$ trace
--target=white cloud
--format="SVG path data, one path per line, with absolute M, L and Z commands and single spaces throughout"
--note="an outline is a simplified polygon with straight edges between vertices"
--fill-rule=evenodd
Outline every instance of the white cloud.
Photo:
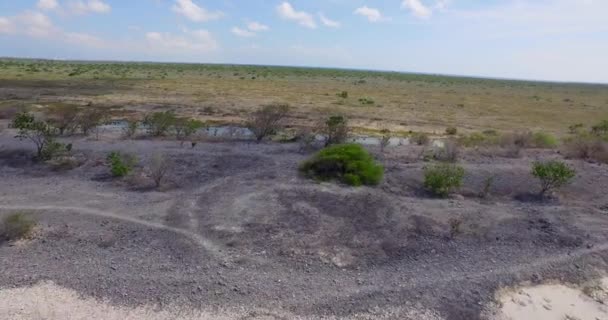
M 165 51 L 172 52 L 175 50 L 185 50 L 191 52 L 209 52 L 219 49 L 219 45 L 210 32 L 206 30 L 198 30 L 190 31 L 186 30 L 183 35 L 177 35 L 169 33 L 149 32 L 146 34 L 146 38 L 149 44 L 158 49 Z
M 3 17 L 0 17 L 0 34 L 12 34 L 16 32 L 15 27 L 11 19 Z
M 293 7 L 289 2 L 284 2 L 277 7 L 277 12 L 282 19 L 291 20 L 296 22 L 302 26 L 313 29 L 317 27 L 314 17 L 310 14 L 306 12 L 302 11 L 296 11 Z
M 184 16 L 190 20 L 196 22 L 204 22 L 214 20 L 221 18 L 224 14 L 219 11 L 212 12 L 196 4 L 191 0 L 175 0 L 175 4 L 173 5 L 172 10 L 177 13 Z
M 253 37 L 257 34 L 256 33 L 248 30 L 242 29 L 238 27 L 233 27 L 231 30 L 232 33 L 240 37 Z
M 354 14 L 360 15 L 365 17 L 371 22 L 378 22 L 384 19 L 384 18 L 379 10 L 374 8 L 370 8 L 366 6 L 364 6 L 355 10 Z
M 15 18 L 16 23 L 20 26 L 25 34 L 34 37 L 48 37 L 57 33 L 59 29 L 55 27 L 53 23 L 48 16 L 39 12 L 28 11 L 20 15 Z
M 335 28 L 339 28 L 341 25 L 341 23 L 337 21 L 331 19 L 327 17 L 322 13 L 319 13 L 319 18 L 322 24 L 328 27 Z
M 419 18 L 429 18 L 432 14 L 432 10 L 421 2 L 421 0 L 403 0 L 402 5 L 401 3 L 402 8 L 406 8 L 410 10 L 414 16 L 418 17 Z M 446 6 L 445 5 L 444 1 L 440 1 L 437 5 L 444 6 Z
M 82 0 L 78 0 L 70 3 L 69 6 L 70 11 L 75 14 L 101 13 L 109 13 L 111 10 L 111 6 L 105 2 L 101 0 L 87 0 L 86 2 Z
M 265 25 L 258 22 L 249 22 L 247 25 L 247 27 L 250 31 L 257 32 L 265 31 L 269 30 L 269 27 Z
M 108 46 L 105 41 L 95 36 L 89 34 L 83 33 L 65 33 L 64 36 L 64 40 L 69 43 L 74 44 L 100 48 Z
M 37 7 L 42 10 L 50 10 L 57 9 L 59 6 L 57 0 L 39 0 L 37 4 Z

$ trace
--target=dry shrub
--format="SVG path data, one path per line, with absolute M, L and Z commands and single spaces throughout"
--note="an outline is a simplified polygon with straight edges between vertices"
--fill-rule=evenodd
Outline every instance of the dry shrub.
M 77 120 L 79 116 L 80 110 L 79 106 L 75 105 L 59 103 L 50 106 L 46 112 L 48 118 L 48 122 L 57 129 L 60 135 L 74 132 L 78 124 Z
M 417 145 L 421 146 L 425 146 L 429 144 L 430 142 L 430 138 L 428 134 L 424 133 L 415 133 L 411 135 L 412 142 L 413 142 Z
M 299 152 L 305 153 L 310 152 L 314 150 L 314 143 L 316 140 L 316 136 L 317 134 L 315 130 L 311 128 L 303 128 L 298 130 L 296 134 L 296 138 L 298 142 L 299 148 Z
M 271 104 L 263 107 L 253 113 L 247 123 L 247 127 L 252 131 L 255 137 L 258 142 L 262 141 L 266 137 L 275 134 L 281 127 L 281 123 L 288 113 L 290 108 L 288 104 Z
M 563 146 L 563 152 L 567 158 L 588 160 L 592 160 L 605 163 L 608 163 L 608 143 L 596 136 L 588 134 L 580 134 L 566 140 Z
M 157 188 L 159 188 L 167 175 L 170 171 L 172 167 L 172 163 L 166 155 L 162 154 L 155 154 L 151 162 L 150 169 L 150 176 L 153 180 Z
M 459 145 L 453 140 L 447 140 L 444 144 L 443 148 L 438 149 L 434 154 L 434 158 L 439 161 L 448 162 L 457 162 L 460 154 Z
M 16 212 L 5 217 L 0 225 L 0 235 L 7 240 L 10 241 L 26 238 L 30 235 L 34 228 L 37 223 L 25 213 L 21 212 Z

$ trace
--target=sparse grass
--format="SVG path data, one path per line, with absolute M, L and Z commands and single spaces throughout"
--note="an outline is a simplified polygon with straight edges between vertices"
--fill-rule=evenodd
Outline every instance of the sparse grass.
M 213 107 L 213 112 L 206 116 L 218 120 L 227 117 L 244 119 L 249 112 L 239 113 L 238 109 L 254 110 L 260 105 L 268 103 L 268 97 L 291 104 L 298 115 L 315 115 L 320 110 L 331 110 L 337 106 L 335 94 L 319 94 L 346 91 L 350 97 L 372 97 L 377 102 L 381 101 L 384 108 L 373 108 L 373 116 L 368 108 L 348 108 L 349 103 L 335 111 L 353 120 L 351 126 L 374 128 L 377 124 L 364 121 L 373 117 L 388 119 L 389 129 L 394 132 L 410 130 L 432 132 L 440 132 L 453 123 L 466 123 L 467 127 L 481 129 L 490 127 L 502 131 L 521 131 L 539 127 L 548 132 L 565 132 L 572 123 L 595 124 L 608 113 L 608 89 L 601 85 L 564 84 L 482 79 L 413 74 L 287 67 L 182 64 L 106 63 L 81 63 L 61 61 L 42 61 L 3 59 L 0 63 L 0 81 L 12 87 L 47 87 L 49 93 L 59 95 L 66 91 L 70 93 L 70 98 L 114 105 L 142 105 L 159 104 L 174 108 L 179 115 L 193 117 L 193 108 Z M 314 117 L 302 117 L 296 125 L 309 125 L 315 121 Z M 414 129 L 401 124 L 415 119 Z M 539 100 L 530 99 L 531 96 L 543 97 Z M 151 112 L 142 108 L 139 113 Z
M 384 170 L 382 166 L 376 163 L 371 156 L 362 146 L 355 144 L 346 144 L 344 145 L 334 145 L 322 150 L 310 159 L 301 164 L 300 171 L 307 177 L 323 181 L 332 180 L 336 180 L 352 186 L 371 185 L 376 185 L 380 183 L 383 177 Z
M 31 233 L 36 224 L 35 220 L 30 217 L 27 213 L 21 212 L 15 212 L 5 217 L 0 225 L 0 235 L 8 241 L 12 241 L 22 239 L 28 237 Z

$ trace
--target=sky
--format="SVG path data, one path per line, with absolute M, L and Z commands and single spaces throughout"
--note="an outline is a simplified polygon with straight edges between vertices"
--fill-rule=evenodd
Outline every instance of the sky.
M 221 63 L 332 67 L 555 81 L 608 83 L 608 0 L 240 0 L 0 0 L 0 56 L 61 59 Z

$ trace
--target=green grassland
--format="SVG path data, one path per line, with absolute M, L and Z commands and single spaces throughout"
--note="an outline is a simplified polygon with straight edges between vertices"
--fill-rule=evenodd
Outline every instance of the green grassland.
M 0 107 L 17 103 L 29 103 L 42 104 L 59 101 L 120 108 L 137 115 L 154 110 L 169 109 L 205 120 L 241 123 L 254 108 L 267 103 L 288 103 L 294 108 L 290 120 L 295 125 L 308 125 L 330 114 L 343 114 L 351 119 L 351 124 L 362 130 L 378 130 L 384 128 L 399 132 L 415 131 L 442 132 L 449 126 L 457 127 L 460 132 L 480 131 L 488 129 L 505 130 L 544 130 L 560 135 L 566 133 L 568 126 L 577 123 L 590 125 L 608 117 L 608 86 L 604 85 L 517 81 L 386 72 L 290 67 L 188 64 L 81 62 L 3 59 L 0 63 Z M 347 91 L 348 97 L 339 95 Z

